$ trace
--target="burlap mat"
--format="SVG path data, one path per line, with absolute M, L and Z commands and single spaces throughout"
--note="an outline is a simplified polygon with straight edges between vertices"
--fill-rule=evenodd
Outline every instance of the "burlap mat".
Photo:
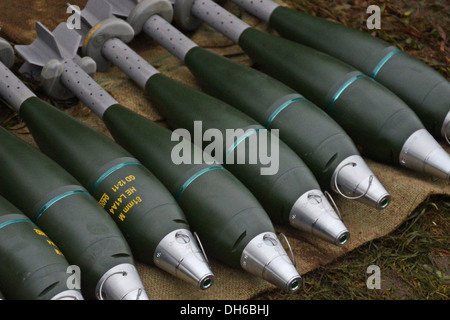
M 450 195 L 449 183 L 442 181 L 434 181 L 428 177 L 405 169 L 388 166 L 367 159 L 368 164 L 392 196 L 392 202 L 389 208 L 381 212 L 371 209 L 356 202 L 336 198 L 344 221 L 351 233 L 351 238 L 345 247 L 339 248 L 308 236 L 301 235 L 291 228 L 279 228 L 288 238 L 296 259 L 298 271 L 304 274 L 330 262 L 368 241 L 384 236 L 396 229 L 413 210 L 430 195 L 437 194 Z M 200 291 L 154 267 L 138 263 L 138 268 L 151 298 L 157 300 L 189 300 L 219 300 L 240 300 L 249 299 L 273 286 L 262 280 L 243 271 L 230 269 L 210 257 L 211 266 L 216 276 L 215 285 L 206 291 Z M 52 0 L 17 0 L 13 2 L 1 0 L 0 4 L 2 36 L 14 44 L 30 44 L 35 38 L 35 22 L 40 21 L 52 31 L 59 23 L 67 20 L 66 1 Z M 94 78 L 123 105 L 163 125 L 164 121 L 144 93 L 116 67 L 112 67 L 107 73 L 98 73 Z M 181 62 L 145 35 L 140 35 L 129 45 L 161 72 L 195 88 L 200 89 L 193 76 Z M 188 35 L 195 43 L 247 65 L 251 65 L 250 61 L 240 48 L 208 26 L 203 25 L 199 30 Z M 76 102 L 73 106 L 64 110 L 69 114 L 79 119 L 107 135 L 109 135 L 103 123 L 81 103 Z M 232 4 L 225 2 L 223 5 L 251 25 L 272 32 L 265 24 L 250 16 Z M 11 131 L 31 144 L 35 145 L 24 124 L 19 124 Z M 74 0 L 70 2 L 83 8 L 87 0 Z M 43 99 L 49 99 L 40 92 Z

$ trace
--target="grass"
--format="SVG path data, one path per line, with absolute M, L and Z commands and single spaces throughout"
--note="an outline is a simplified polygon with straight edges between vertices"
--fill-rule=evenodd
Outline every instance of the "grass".
M 450 293 L 450 197 L 437 195 L 429 198 L 414 211 L 403 224 L 388 236 L 368 242 L 332 263 L 328 265 L 315 270 L 303 276 L 303 288 L 294 294 L 285 294 L 278 290 L 264 293 L 254 299 L 259 300 L 400 300 L 449 300 Z M 367 268 L 373 264 L 380 268 L 381 289 L 368 289 L 366 283 L 372 272 L 367 273 Z

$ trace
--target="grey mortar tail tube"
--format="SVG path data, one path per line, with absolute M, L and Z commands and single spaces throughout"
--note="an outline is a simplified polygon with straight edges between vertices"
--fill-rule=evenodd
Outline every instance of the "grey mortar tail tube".
M 270 0 L 253 1 L 249 0 L 231 0 L 236 4 L 242 7 L 254 15 L 266 22 L 283 37 L 328 54 L 350 65 L 384 85 L 402 99 L 419 117 L 428 131 L 436 137 L 450 138 L 450 82 L 440 73 L 422 61 L 406 53 L 387 42 L 368 33 L 282 6 Z
M 8 300 L 83 300 L 80 290 L 75 288 L 69 288 L 69 263 L 55 244 L 45 233 L 17 208 L 4 198 L 0 196 L 0 288 Z M 0 300 L 4 298 L 0 293 Z
M 239 45 L 249 56 L 256 66 L 266 73 L 288 85 L 328 113 L 349 135 L 358 147 L 362 148 L 364 154 L 377 161 L 395 165 L 400 165 L 444 179 L 450 180 L 450 157 L 428 132 L 418 117 L 405 102 L 381 84 L 345 63 L 327 54 L 278 36 L 252 28 L 210 0 L 194 0 L 192 7 L 192 14 L 214 27 Z M 421 149 L 423 145 L 430 145 L 426 150 Z

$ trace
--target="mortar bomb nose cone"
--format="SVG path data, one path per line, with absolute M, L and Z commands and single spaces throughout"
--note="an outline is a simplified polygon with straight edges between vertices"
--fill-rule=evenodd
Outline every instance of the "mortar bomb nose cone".
M 142 288 L 138 288 L 140 289 L 136 289 L 130 292 L 120 300 L 133 300 L 131 301 L 140 300 L 149 300 L 149 298 L 146 293 Z
M 253 238 L 246 246 L 241 256 L 241 265 L 244 270 L 265 280 L 273 284 L 279 288 L 288 292 L 293 292 L 298 290 L 300 286 L 301 277 L 295 267 L 295 262 L 290 259 L 277 236 L 272 232 L 265 232 Z
M 426 129 L 421 129 L 412 134 L 405 143 L 400 154 L 400 164 L 405 167 L 409 168 L 416 171 L 431 175 L 431 176 L 449 181 L 450 179 L 450 156 Z
M 333 190 L 341 195 L 345 198 L 352 200 L 356 200 L 378 210 L 382 210 L 388 207 L 391 201 L 391 197 L 384 187 L 365 162 L 361 156 L 357 155 L 353 155 L 343 160 L 338 166 L 333 174 L 331 186 Z
M 325 195 L 321 190 L 311 190 L 302 195 L 295 203 L 290 213 L 289 221 L 291 226 L 302 231 L 309 233 L 335 245 L 342 246 L 347 243 L 350 234 L 343 222 L 337 207 L 333 207 Z
M 116 266 L 112 268 L 105 273 L 97 284 L 96 293 L 97 299 L 102 300 L 150 300 L 146 292 L 137 270 L 133 264 L 125 263 Z
M 215 277 L 211 270 L 208 262 L 199 242 L 189 230 L 185 229 L 179 229 L 172 232 L 165 236 L 158 245 L 155 251 L 154 258 L 155 265 L 169 273 L 193 285 L 202 290 L 208 289 L 213 285 Z

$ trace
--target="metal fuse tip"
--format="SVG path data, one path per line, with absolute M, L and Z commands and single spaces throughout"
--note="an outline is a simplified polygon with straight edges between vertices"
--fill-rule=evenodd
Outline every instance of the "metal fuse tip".
M 154 258 L 155 265 L 175 276 L 194 285 L 198 288 L 202 290 L 208 289 L 213 285 L 215 277 L 211 270 L 208 262 L 204 253 L 200 248 L 200 244 L 189 230 L 185 229 L 179 229 L 172 232 L 165 236 L 158 245 L 155 251 Z
M 348 242 L 350 235 L 350 233 L 344 224 L 340 216 L 338 209 L 335 210 L 321 190 L 312 190 L 302 195 L 295 203 L 290 213 L 289 220 L 291 226 L 302 231 L 309 233 L 335 245 L 342 246 Z
M 146 292 L 137 270 L 133 264 L 124 263 L 116 266 L 107 271 L 100 280 L 97 285 L 96 292 L 97 299 L 102 300 L 150 300 Z
M 384 187 L 360 155 L 354 155 L 347 158 L 340 163 L 333 174 L 332 179 L 332 189 L 344 197 L 351 200 L 356 200 L 367 205 L 375 208 L 378 210 L 382 210 L 388 207 L 391 201 L 391 197 Z
M 241 265 L 244 270 L 263 279 L 288 292 L 292 292 L 297 291 L 300 287 L 301 277 L 296 269 L 294 264 L 287 254 L 277 236 L 272 232 L 266 232 L 254 237 L 246 246 L 241 256 Z
M 82 295 L 79 291 L 75 290 L 67 290 L 62 292 L 61 292 L 54 296 L 51 300 L 84 300 L 83 296 Z
M 446 152 L 426 129 L 421 129 L 412 134 L 407 140 L 403 146 L 399 159 L 401 165 L 410 169 L 425 173 L 437 178 L 448 180 L 450 180 L 450 155 Z

